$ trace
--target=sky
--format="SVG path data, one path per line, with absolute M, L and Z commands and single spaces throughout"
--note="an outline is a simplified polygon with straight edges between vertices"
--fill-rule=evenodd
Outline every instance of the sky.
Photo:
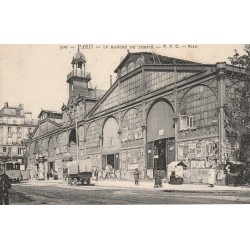
M 42 109 L 56 110 L 60 111 L 62 104 L 67 102 L 67 86 L 66 79 L 67 75 L 71 70 L 71 62 L 72 58 L 77 51 L 78 45 L 16 45 L 6 45 L 0 44 L 0 107 L 4 106 L 4 102 L 8 102 L 10 106 L 16 106 L 23 103 L 25 110 L 32 112 L 33 118 L 36 118 Z M 229 62 L 228 57 L 233 55 L 234 49 L 237 49 L 242 54 L 245 45 L 187 45 L 175 44 L 141 45 L 137 44 L 117 45 L 85 45 L 81 44 L 80 49 L 87 59 L 86 71 L 91 72 L 92 77 L 91 84 L 94 88 L 96 86 L 101 89 L 107 90 L 110 85 L 110 74 L 115 81 L 116 75 L 114 71 L 121 61 L 127 54 L 128 48 L 131 53 L 141 51 L 155 52 L 162 55 L 185 59 L 203 63 Z

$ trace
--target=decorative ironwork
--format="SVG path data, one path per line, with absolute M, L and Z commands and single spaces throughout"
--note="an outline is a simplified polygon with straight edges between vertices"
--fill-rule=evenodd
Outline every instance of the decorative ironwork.
M 203 66 L 199 65 L 180 65 L 174 66 L 164 65 L 160 64 L 162 65 L 145 65 L 145 70 L 153 70 L 157 69 L 166 70 L 172 70 L 172 71 L 176 69 L 178 71 L 203 71 L 207 69 Z
M 178 139 L 181 140 L 193 138 L 205 136 L 212 135 L 217 135 L 218 133 L 218 127 L 217 125 L 215 126 L 210 126 L 194 129 L 196 130 L 191 130 L 179 131 L 178 135 Z

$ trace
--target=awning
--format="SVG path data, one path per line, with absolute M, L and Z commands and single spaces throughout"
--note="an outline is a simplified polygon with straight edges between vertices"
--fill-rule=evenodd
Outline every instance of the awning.
M 65 153 L 63 156 L 62 160 L 65 161 L 72 161 L 73 159 L 70 153 Z

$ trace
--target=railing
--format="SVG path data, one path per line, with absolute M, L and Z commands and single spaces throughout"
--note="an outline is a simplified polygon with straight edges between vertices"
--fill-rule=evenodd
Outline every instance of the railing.
M 82 71 L 78 70 L 80 71 L 74 71 L 70 72 L 67 76 L 67 79 L 69 79 L 74 76 L 86 78 L 91 78 L 91 73 L 86 72 Z

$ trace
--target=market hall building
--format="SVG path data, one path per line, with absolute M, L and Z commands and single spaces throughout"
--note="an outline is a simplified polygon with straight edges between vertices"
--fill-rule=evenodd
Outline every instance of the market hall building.
M 39 117 L 39 123 L 33 134 L 28 147 L 29 157 L 29 168 L 45 176 L 47 171 L 55 171 L 61 179 L 68 161 L 91 159 L 93 163 L 93 170 L 98 168 L 101 175 L 105 175 L 105 167 L 109 164 L 113 169 L 117 178 L 129 180 L 133 178 L 134 169 L 139 167 L 142 179 L 152 179 L 155 170 L 159 170 L 165 177 L 167 173 L 167 165 L 174 161 L 182 161 L 187 167 L 184 171 L 184 183 L 207 183 L 211 169 L 216 169 L 228 159 L 235 160 L 237 146 L 234 140 L 228 136 L 224 126 L 225 116 L 223 106 L 234 97 L 234 91 L 248 76 L 243 69 L 222 63 L 212 64 L 203 64 L 147 52 L 139 53 L 128 53 L 115 70 L 118 77 L 106 92 L 90 87 L 91 74 L 85 72 L 86 60 L 83 54 L 78 50 L 71 63 L 72 70 L 67 77 L 67 83 L 69 87 L 69 99 L 67 105 L 62 105 L 62 112 L 42 111 Z

